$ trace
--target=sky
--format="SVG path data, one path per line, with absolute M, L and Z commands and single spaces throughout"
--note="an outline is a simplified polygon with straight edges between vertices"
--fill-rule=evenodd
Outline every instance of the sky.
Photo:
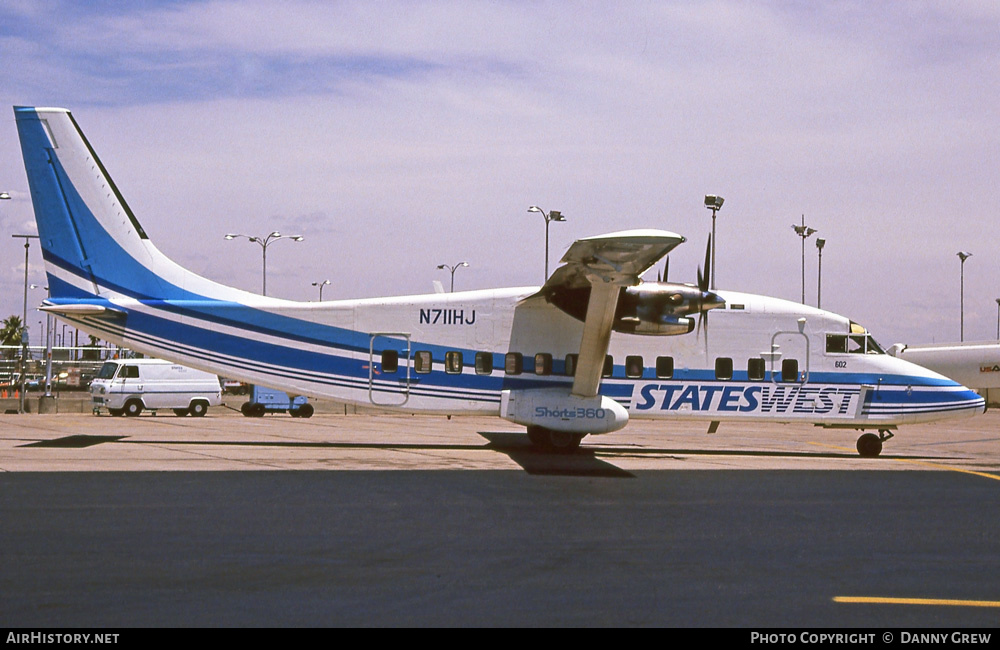
M 454 273 L 456 290 L 537 285 L 544 281 L 545 221 L 528 206 L 561 211 L 567 220 L 549 224 L 551 269 L 574 239 L 639 227 L 678 232 L 689 240 L 670 255 L 670 281 L 695 282 L 713 222 L 703 196 L 718 194 L 726 200 L 717 217 L 717 287 L 801 301 L 804 242 L 791 227 L 802 222 L 819 231 L 805 242 L 805 303 L 817 304 L 818 238 L 822 236 L 822 307 L 859 321 L 884 345 L 952 342 L 960 339 L 962 268 L 957 252 L 973 253 L 964 265 L 964 340 L 996 340 L 1000 291 L 1000 5 L 991 1 L 733 1 L 557 2 L 391 1 L 335 2 L 239 0 L 139 1 L 0 0 L 0 117 L 0 189 L 13 197 L 0 203 L 0 315 L 21 314 L 24 288 L 24 241 L 9 235 L 36 232 L 11 106 L 58 106 L 70 109 L 152 241 L 173 260 L 215 281 L 259 292 L 262 249 L 246 239 L 224 240 L 225 233 L 302 235 L 268 246 L 267 294 L 295 300 L 318 300 L 317 282 L 328 280 L 324 300 L 431 292 L 436 279 L 448 287 L 451 275 L 436 266 L 468 261 Z M 38 341 L 44 288 L 27 295 L 32 342 Z M 38 242 L 29 249 L 28 283 L 46 285 Z

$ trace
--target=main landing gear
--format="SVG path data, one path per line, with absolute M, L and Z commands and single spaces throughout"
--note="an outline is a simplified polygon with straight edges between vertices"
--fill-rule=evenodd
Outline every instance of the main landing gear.
M 873 458 L 879 456 L 882 450 L 883 443 L 894 435 L 887 429 L 880 429 L 878 434 L 870 433 L 866 433 L 859 437 L 856 447 L 860 456 L 866 458 Z
M 567 432 L 553 430 L 538 426 L 533 425 L 527 427 L 527 434 L 529 439 L 535 447 L 541 450 L 552 452 L 565 453 L 570 453 L 578 449 L 581 441 L 585 434 L 578 434 Z

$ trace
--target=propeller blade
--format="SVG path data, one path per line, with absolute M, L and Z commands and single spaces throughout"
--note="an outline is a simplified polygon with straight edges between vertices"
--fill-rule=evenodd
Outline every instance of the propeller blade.
M 663 282 L 668 282 L 669 260 L 669 254 L 665 259 L 664 265 L 663 276 Z
M 699 275 L 698 286 L 701 291 L 707 291 L 709 288 L 708 284 L 711 276 L 711 235 L 709 235 L 708 242 L 706 249 L 705 260 L 705 275 L 703 279 L 699 270 Z

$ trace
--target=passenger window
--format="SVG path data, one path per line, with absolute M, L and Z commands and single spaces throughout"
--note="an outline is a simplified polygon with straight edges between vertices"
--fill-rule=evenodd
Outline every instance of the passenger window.
M 509 375 L 518 375 L 522 373 L 523 367 L 523 357 L 521 353 L 513 352 L 508 352 L 505 357 L 505 372 Z
M 798 361 L 795 359 L 786 359 L 782 361 L 781 380 L 783 382 L 798 382 Z
M 461 351 L 447 351 L 445 357 L 445 367 L 446 373 L 453 374 L 461 373 L 463 366 L 463 356 Z
M 396 350 L 383 350 L 381 354 L 381 362 L 382 372 L 391 374 L 398 372 L 398 359 L 399 355 Z
M 733 376 L 733 360 L 730 358 L 717 358 L 715 364 L 715 375 L 717 380 L 731 380 Z
M 611 377 L 613 373 L 613 355 L 607 355 L 605 359 L 602 371 L 602 377 Z
M 631 355 L 626 357 L 625 366 L 626 376 L 630 378 L 641 378 L 643 373 L 643 357 L 636 355 Z
M 565 375 L 574 377 L 578 359 L 578 354 L 568 354 L 565 359 L 565 367 L 564 371 Z
M 139 370 L 137 366 L 124 366 L 123 378 L 128 379 L 139 379 Z
M 425 374 L 431 372 L 432 364 L 432 355 L 430 351 L 416 351 L 414 358 L 414 369 L 416 373 Z
M 748 376 L 749 380 L 764 380 L 766 373 L 766 365 L 763 358 L 752 358 L 748 360 L 747 366 Z
M 656 374 L 657 378 L 666 379 L 671 379 L 674 371 L 674 361 L 672 357 L 668 356 L 661 356 L 656 358 Z
M 492 353 L 482 352 L 476 352 L 476 374 L 491 374 L 493 370 L 493 357 Z
M 552 355 L 547 353 L 540 353 L 535 355 L 534 364 L 535 370 L 535 374 L 540 375 L 549 375 L 552 371 Z

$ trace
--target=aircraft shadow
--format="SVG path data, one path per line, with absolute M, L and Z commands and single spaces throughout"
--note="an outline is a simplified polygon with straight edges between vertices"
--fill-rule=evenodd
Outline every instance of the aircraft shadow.
M 509 432 L 479 432 L 489 443 L 488 448 L 506 455 L 525 470 L 528 474 L 537 475 L 578 476 L 616 478 L 634 478 L 634 475 L 612 464 L 596 458 L 594 451 L 584 446 L 567 453 L 540 451 L 534 447 L 525 434 Z
M 671 449 L 627 446 L 617 447 L 589 447 L 585 445 L 571 452 L 552 452 L 539 450 L 532 445 L 525 434 L 516 432 L 487 432 L 479 431 L 479 435 L 487 441 L 487 445 L 430 443 L 424 444 L 384 442 L 375 443 L 345 442 L 261 441 L 161 440 L 129 440 L 127 436 L 105 435 L 74 435 L 24 444 L 19 447 L 81 449 L 107 443 L 194 446 L 278 448 L 293 449 L 342 449 L 460 451 L 470 451 L 487 449 L 506 455 L 530 475 L 573 476 L 619 478 L 635 478 L 635 475 L 597 456 L 614 459 L 639 458 L 675 458 L 681 461 L 684 456 L 723 457 L 753 457 L 827 459 L 853 459 L 857 457 L 853 452 L 819 451 L 798 452 L 788 451 L 698 449 Z M 936 456 L 896 456 L 883 454 L 882 458 L 932 461 L 942 459 Z

